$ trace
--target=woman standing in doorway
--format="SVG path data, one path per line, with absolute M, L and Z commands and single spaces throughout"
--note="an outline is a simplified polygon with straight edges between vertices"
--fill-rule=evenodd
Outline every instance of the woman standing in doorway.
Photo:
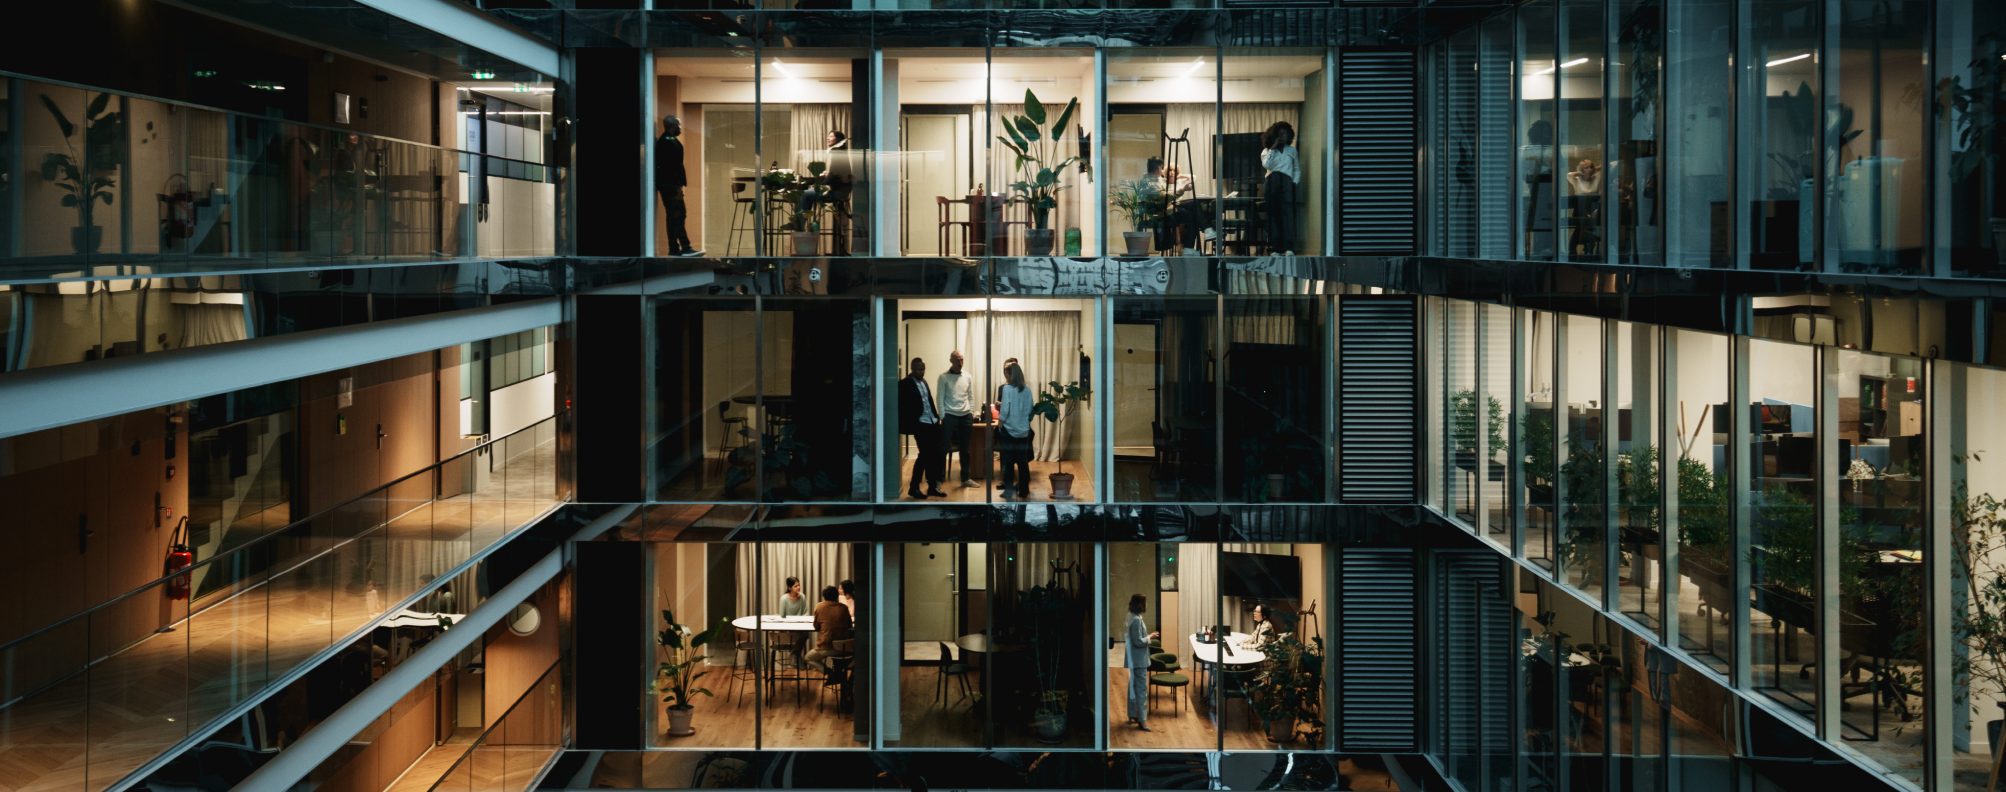
M 1285 121 L 1277 121 L 1262 133 L 1261 163 L 1267 172 L 1261 194 L 1269 251 L 1271 255 L 1292 255 L 1295 244 L 1297 192 L 1302 176 L 1301 167 L 1294 141 L 1295 135 L 1292 125 Z
M 1148 674 L 1151 659 L 1150 642 L 1158 637 L 1158 632 L 1148 630 L 1143 618 L 1147 608 L 1147 598 L 1142 593 L 1132 595 L 1128 607 L 1129 616 L 1127 624 L 1124 658 L 1124 665 L 1129 675 L 1129 686 L 1127 708 L 1129 720 L 1137 725 L 1141 731 L 1151 731 L 1146 724 L 1147 708 Z

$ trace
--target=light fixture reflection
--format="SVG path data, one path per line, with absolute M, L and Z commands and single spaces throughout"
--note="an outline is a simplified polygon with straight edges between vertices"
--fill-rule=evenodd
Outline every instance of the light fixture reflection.
M 1201 57 L 1200 59 L 1196 60 L 1192 66 L 1182 77 L 1189 77 L 1197 73 L 1205 65 Z
M 1780 65 L 1789 63 L 1800 60 L 1806 59 L 1810 57 L 1809 52 L 1786 58 L 1770 61 L 1765 65 L 1768 67 L 1774 67 Z
M 1588 62 L 1589 58 L 1583 57 L 1561 64 L 1557 67 L 1551 67 L 1545 70 L 1535 73 L 1535 76 L 1551 74 L 1558 70 L 1583 64 Z
M 795 76 L 777 59 L 772 62 L 772 66 L 786 79 L 795 79 Z

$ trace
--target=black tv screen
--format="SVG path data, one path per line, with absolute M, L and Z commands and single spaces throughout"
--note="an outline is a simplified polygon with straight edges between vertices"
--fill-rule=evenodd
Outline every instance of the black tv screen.
M 1300 561 L 1296 556 L 1230 552 L 1220 552 L 1221 591 L 1224 596 L 1269 600 L 1301 600 L 1301 572 Z

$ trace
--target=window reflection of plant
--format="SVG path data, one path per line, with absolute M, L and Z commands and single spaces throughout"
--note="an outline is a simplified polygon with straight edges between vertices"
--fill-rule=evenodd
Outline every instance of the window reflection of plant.
M 1465 389 L 1452 394 L 1450 401 L 1451 437 L 1458 459 L 1475 454 L 1476 426 L 1476 403 L 1478 396 L 1473 390 Z M 1487 448 L 1494 453 L 1503 450 L 1505 445 L 1503 433 L 1505 423 L 1502 403 L 1494 397 L 1486 396 L 1486 432 Z
M 1999 217 L 1999 160 L 2006 145 L 2000 135 L 2002 122 L 2006 122 L 2006 63 L 2000 39 L 1987 33 L 1973 43 L 1974 58 L 1969 64 L 1969 83 L 1959 74 L 1942 81 L 1945 101 L 1939 104 L 1939 114 L 1948 113 L 1955 128 L 1959 148 L 1951 152 L 1950 162 L 1953 179 L 1963 180 L 1977 173 L 1982 176 L 1981 215 L 1987 219 Z
M 1798 151 L 1771 151 L 1769 157 L 1776 167 L 1770 169 L 1771 182 L 1768 188 L 1768 200 L 1799 200 L 1802 182 L 1815 178 L 1821 159 L 1822 140 L 1836 140 L 1838 145 L 1826 156 L 1822 157 L 1827 173 L 1835 175 L 1845 147 L 1863 132 L 1852 128 L 1854 112 L 1852 108 L 1839 105 L 1823 135 L 1817 121 L 1821 116 L 1818 99 L 1806 81 L 1801 83 L 1795 95 L 1787 90 L 1772 101 L 1782 106 L 1780 112 L 1784 120 L 1784 141 L 1800 141 Z
M 758 452 L 749 444 L 735 448 L 728 453 L 725 489 L 727 493 L 751 479 L 754 466 L 759 464 L 768 475 L 762 477 L 762 484 L 773 483 L 773 488 L 761 493 L 761 500 L 782 501 L 792 498 L 807 499 L 818 494 L 827 495 L 834 494 L 837 488 L 833 480 L 825 471 L 812 469 L 809 465 L 809 445 L 794 438 L 796 425 L 785 425 L 759 437 Z M 739 428 L 738 433 L 749 441 L 754 437 L 750 428 Z M 786 479 L 785 490 L 775 480 L 781 477 Z
M 1570 432 L 1564 461 L 1560 464 L 1558 475 L 1568 502 L 1557 504 L 1562 532 L 1562 546 L 1556 575 L 1581 564 L 1586 572 L 1580 583 L 1581 587 L 1599 585 L 1603 574 L 1601 558 L 1606 519 L 1602 499 L 1604 452 L 1599 443 L 1592 443 L 1590 435 L 1584 432 Z M 1549 410 L 1528 415 L 1523 424 L 1522 434 L 1526 447 L 1523 470 L 1530 486 L 1550 485 L 1554 480 L 1554 416 Z

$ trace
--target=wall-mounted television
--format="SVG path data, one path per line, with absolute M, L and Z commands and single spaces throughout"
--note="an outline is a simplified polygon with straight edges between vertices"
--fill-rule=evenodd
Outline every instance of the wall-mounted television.
M 1220 588 L 1222 595 L 1244 598 L 1267 600 L 1301 600 L 1302 587 L 1300 558 L 1290 555 L 1220 552 L 1221 577 Z

